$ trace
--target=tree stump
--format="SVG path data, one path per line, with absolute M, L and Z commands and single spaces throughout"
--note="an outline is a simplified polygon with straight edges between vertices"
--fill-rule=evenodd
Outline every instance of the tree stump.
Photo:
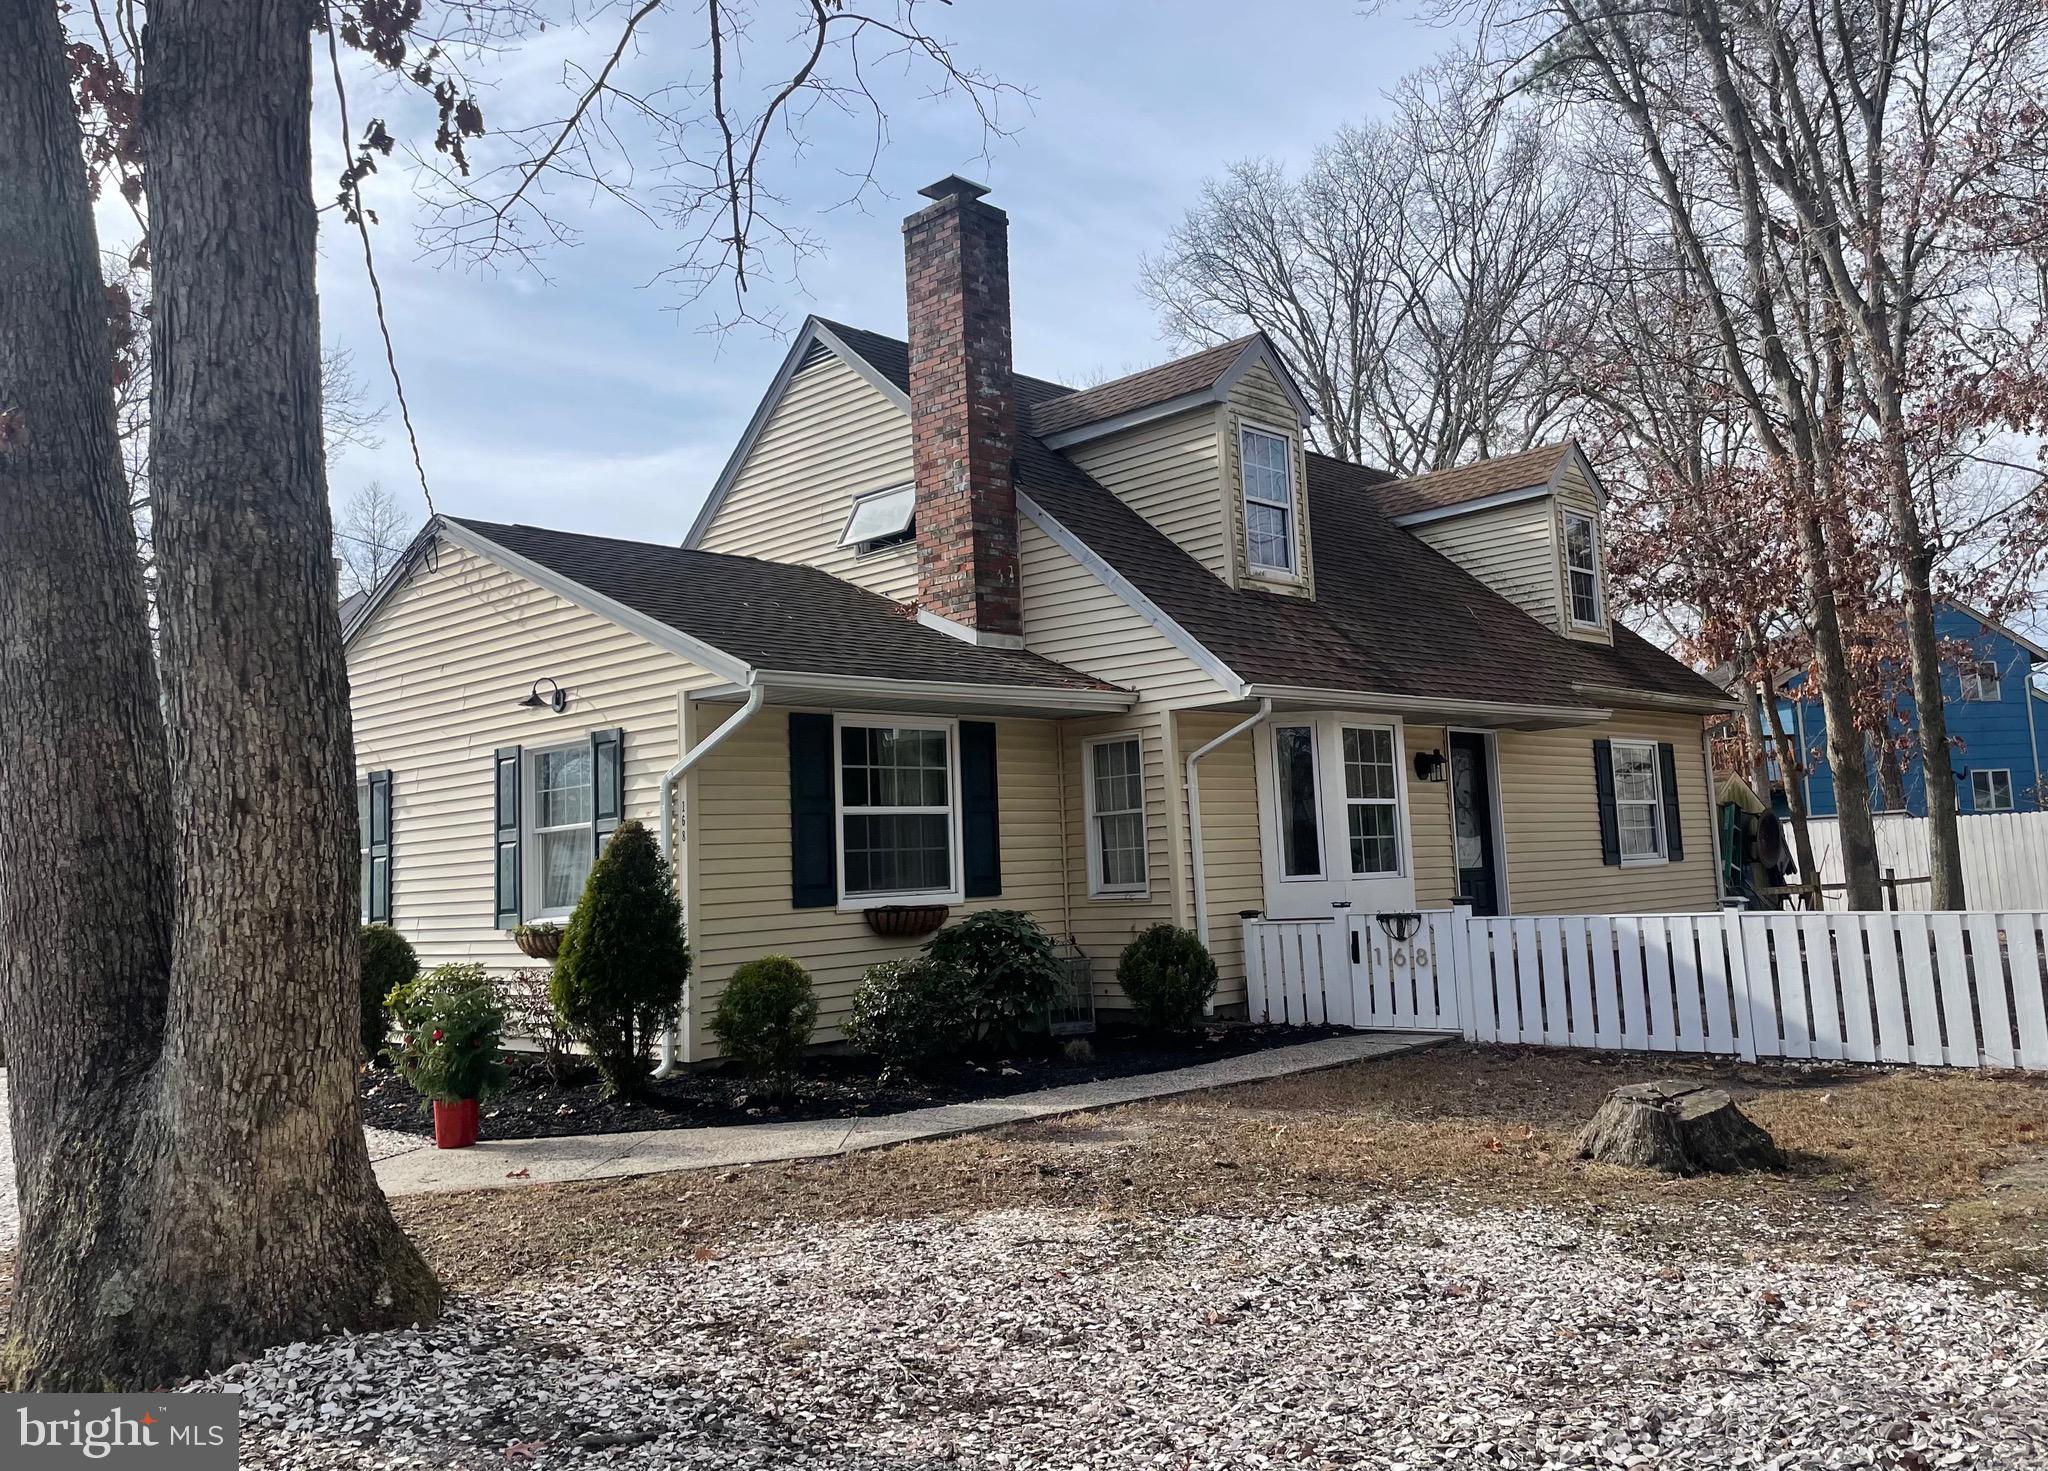
M 1769 1134 L 1745 1116 L 1723 1090 L 1669 1079 L 1615 1088 L 1580 1136 L 1580 1158 L 1686 1175 L 1783 1168 L 1784 1158 Z

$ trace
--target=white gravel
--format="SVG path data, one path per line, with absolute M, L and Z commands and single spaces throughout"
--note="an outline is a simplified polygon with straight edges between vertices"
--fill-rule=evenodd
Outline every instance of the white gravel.
M 8 1111 L 7 1070 L 0 1067 L 0 1252 L 12 1251 L 19 1237 L 19 1211 L 11 1137 L 11 1116 Z M 366 1128 L 364 1132 L 371 1160 L 375 1161 L 427 1146 L 429 1142 L 423 1137 L 387 1130 Z
M 1669 1255 L 1639 1234 L 1585 1234 L 1553 1215 L 1370 1205 L 1254 1219 L 1209 1216 L 1137 1227 L 1085 1213 L 1018 1211 L 960 1219 L 771 1228 L 738 1245 L 583 1284 L 463 1301 L 436 1329 L 290 1346 L 202 1385 L 245 1392 L 244 1464 L 284 1468 L 643 1466 L 908 1471 L 953 1464 L 1010 1468 L 1551 1467 L 1733 1468 L 1968 1467 L 2002 1471 L 2048 1466 L 2048 1328 L 2031 1302 L 1856 1267 Z M 651 1438 L 579 1450 L 586 1436 Z

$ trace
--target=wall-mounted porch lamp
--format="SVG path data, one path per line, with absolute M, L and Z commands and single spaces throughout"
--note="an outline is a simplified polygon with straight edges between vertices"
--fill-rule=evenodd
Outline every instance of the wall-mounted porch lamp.
M 569 703 L 569 694 L 552 677 L 541 676 L 534 681 L 529 693 L 517 703 L 520 708 L 537 709 L 548 708 L 559 714 L 565 712 Z M 544 684 L 550 687 L 545 695 L 540 688 Z
M 1433 751 L 1418 751 L 1413 758 L 1413 765 L 1418 780 L 1441 784 L 1446 778 L 1446 758 L 1440 750 Z

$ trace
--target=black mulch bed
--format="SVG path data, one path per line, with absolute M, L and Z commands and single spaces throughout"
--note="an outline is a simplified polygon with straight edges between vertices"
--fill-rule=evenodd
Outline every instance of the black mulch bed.
M 690 1072 L 652 1084 L 640 1099 L 604 1098 L 592 1072 L 558 1085 L 537 1064 L 515 1063 L 511 1090 L 482 1104 L 480 1130 L 482 1139 L 534 1138 L 887 1114 L 924 1107 L 997 1098 L 1046 1088 L 1165 1071 L 1340 1034 L 1338 1028 L 1287 1028 L 1239 1023 L 1220 1025 L 1190 1036 L 1171 1037 L 1108 1026 L 1087 1038 L 1088 1050 L 1077 1059 L 1056 1043 L 1040 1043 L 1042 1051 L 1005 1058 L 962 1059 L 927 1078 L 879 1077 L 877 1066 L 865 1057 L 826 1054 L 810 1058 L 792 1096 L 770 1103 L 755 1084 L 723 1068 Z M 430 1110 L 394 1069 L 365 1070 L 360 1083 L 364 1122 L 372 1127 L 431 1135 Z

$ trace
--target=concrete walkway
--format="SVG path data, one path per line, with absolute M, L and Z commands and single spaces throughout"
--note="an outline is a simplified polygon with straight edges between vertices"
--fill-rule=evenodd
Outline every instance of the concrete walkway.
M 841 1154 L 1325 1069 L 1429 1046 L 1445 1039 L 1444 1034 L 1378 1032 L 1352 1034 L 1277 1048 L 1187 1068 L 1050 1089 L 981 1102 L 943 1106 L 878 1117 L 663 1130 L 482 1143 L 464 1150 L 440 1151 L 422 1139 L 418 1148 L 378 1160 L 375 1170 L 387 1196 L 645 1175 L 693 1169 L 731 1167 Z

